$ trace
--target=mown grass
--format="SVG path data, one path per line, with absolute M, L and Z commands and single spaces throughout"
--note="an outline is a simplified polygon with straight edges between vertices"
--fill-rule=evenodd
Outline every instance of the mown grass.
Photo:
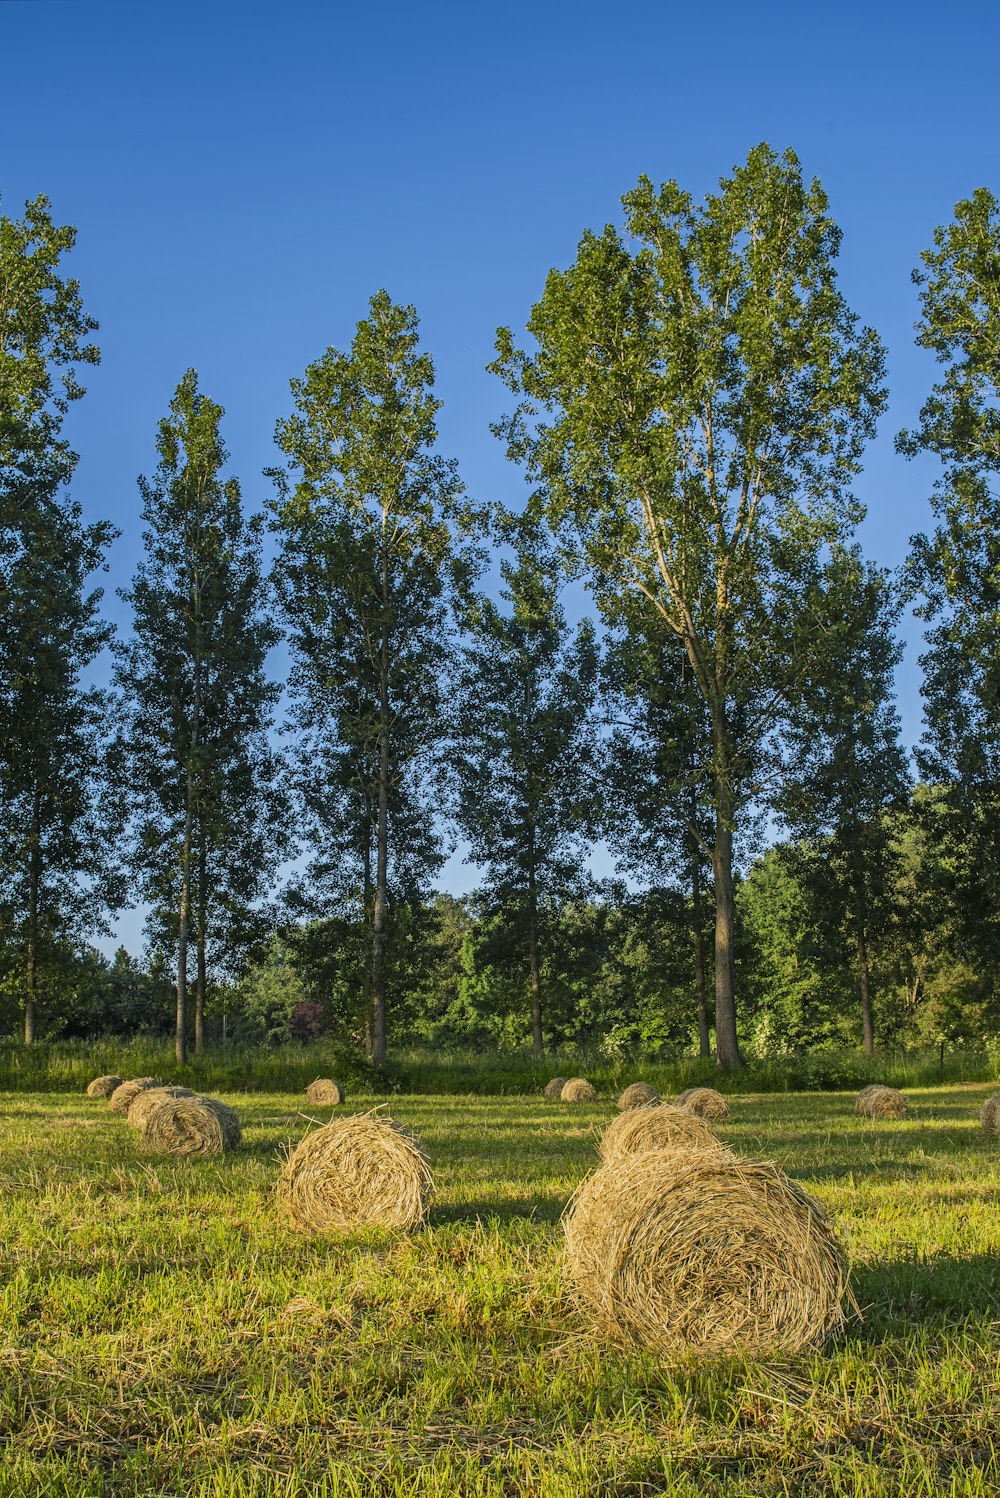
M 226 1160 L 171 1162 L 143 1157 L 130 1130 L 100 1102 L 41 1093 L 5 1097 L 0 1128 L 0 1495 L 188 1495 L 192 1498 L 487 1498 L 650 1498 L 654 1495 L 994 1495 L 1000 1487 L 1000 1146 L 980 1137 L 976 1116 L 987 1087 L 953 1087 L 916 1092 L 904 1123 L 858 1121 L 849 1094 L 739 1096 L 723 1135 L 741 1151 L 775 1158 L 831 1209 L 850 1244 L 856 1294 L 865 1316 L 823 1352 L 791 1360 L 678 1366 L 593 1343 L 576 1324 L 558 1263 L 560 1209 L 594 1160 L 595 1133 L 612 1115 L 612 1101 L 577 1107 L 481 1097 L 398 1097 L 391 1113 L 420 1134 L 433 1160 L 439 1190 L 429 1226 L 408 1237 L 302 1238 L 282 1226 L 273 1198 L 282 1149 L 308 1128 L 300 1096 L 222 1094 L 241 1111 L 247 1147 Z

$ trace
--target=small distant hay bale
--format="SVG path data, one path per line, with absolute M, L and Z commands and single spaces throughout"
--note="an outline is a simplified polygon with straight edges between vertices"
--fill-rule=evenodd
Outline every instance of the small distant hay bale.
M 110 1098 L 116 1089 L 122 1085 L 124 1078 L 114 1075 L 104 1075 L 93 1079 L 86 1088 L 86 1097 L 105 1099 Z
M 855 1112 L 862 1116 L 875 1119 L 899 1119 L 906 1115 L 908 1105 L 905 1096 L 895 1089 L 879 1084 L 868 1084 L 858 1095 L 855 1105 Z
M 240 1122 L 234 1109 L 216 1099 L 201 1095 L 192 1095 L 185 1097 L 163 1097 L 147 1116 L 141 1138 L 142 1146 L 150 1152 L 178 1156 L 217 1156 L 234 1150 L 241 1144 L 242 1134 Z
M 628 1110 L 614 1118 L 602 1137 L 598 1148 L 602 1160 L 608 1162 L 646 1150 L 676 1149 L 681 1150 L 725 1150 L 707 1121 L 688 1111 L 669 1104 L 653 1104 Z
M 592 1102 L 597 1100 L 597 1091 L 590 1082 L 583 1078 L 574 1078 L 565 1082 L 560 1093 L 560 1100 L 570 1102 Z
M 980 1116 L 982 1130 L 986 1135 L 993 1136 L 1000 1135 L 1000 1094 L 996 1094 L 988 1099 L 983 1106 Z
M 383 1115 L 367 1114 L 334 1120 L 306 1135 L 290 1154 L 282 1172 L 279 1194 L 292 1225 L 300 1231 L 345 1233 L 371 1226 L 408 1230 L 422 1223 L 434 1188 L 429 1161 L 418 1140 L 410 1132 Z
M 122 1116 L 127 1116 L 130 1105 L 139 1092 L 152 1088 L 159 1088 L 162 1084 L 159 1078 L 144 1077 L 129 1080 L 124 1082 L 110 1095 L 109 1104 L 111 1111 Z
M 669 1149 L 632 1154 L 601 1167 L 580 1186 L 564 1214 L 565 1264 L 574 1286 L 577 1301 L 596 1334 L 627 1346 L 643 1345 L 665 1355 L 790 1354 L 817 1345 L 844 1320 L 843 1302 L 848 1292 L 846 1258 L 825 1212 L 773 1164 L 743 1160 L 723 1150 L 687 1152 Z
M 568 1079 L 561 1077 L 553 1077 L 546 1085 L 542 1094 L 546 1100 L 553 1101 L 560 1100 L 563 1087 L 565 1086 Z
M 625 1089 L 619 1097 L 617 1105 L 620 1112 L 645 1106 L 660 1104 L 661 1100 L 659 1093 L 648 1084 L 640 1081 L 632 1084 Z
M 136 1094 L 129 1106 L 127 1114 L 127 1121 L 130 1126 L 141 1131 L 152 1112 L 165 1098 L 191 1097 L 196 1096 L 192 1090 L 176 1086 L 165 1086 L 145 1089 Z
M 675 1106 L 685 1108 L 699 1117 L 715 1122 L 727 1122 L 731 1114 L 726 1097 L 714 1089 L 706 1087 L 695 1087 L 687 1089 L 679 1095 L 675 1101 Z
M 310 1083 L 306 1090 L 307 1101 L 314 1104 L 335 1106 L 343 1104 L 346 1096 L 344 1090 L 337 1082 L 330 1079 L 320 1078 Z

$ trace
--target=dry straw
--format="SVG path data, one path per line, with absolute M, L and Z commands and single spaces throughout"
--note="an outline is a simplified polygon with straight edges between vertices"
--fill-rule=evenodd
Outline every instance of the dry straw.
M 139 1092 L 152 1088 L 157 1088 L 161 1086 L 160 1079 L 147 1077 L 128 1080 L 124 1082 L 110 1095 L 109 1104 L 112 1111 L 122 1116 L 127 1116 L 130 1105 Z
M 982 1129 L 985 1134 L 992 1136 L 1000 1135 L 1000 1094 L 995 1094 L 984 1103 L 980 1116 Z
M 562 1088 L 560 1096 L 562 1101 L 573 1102 L 592 1102 L 597 1100 L 597 1091 L 590 1082 L 583 1078 L 574 1078 L 567 1081 Z
M 213 1098 L 193 1095 L 186 1097 L 165 1097 L 146 1119 L 142 1135 L 142 1146 L 151 1152 L 182 1156 L 216 1156 L 235 1149 L 241 1144 L 242 1133 L 238 1115 L 231 1107 Z
M 189 1097 L 195 1096 L 192 1090 L 182 1087 L 171 1086 L 143 1089 L 133 1099 L 127 1112 L 127 1121 L 130 1126 L 141 1131 L 150 1115 L 166 1098 Z
M 708 1123 L 694 1114 L 672 1105 L 664 1104 L 634 1108 L 620 1114 L 609 1125 L 598 1146 L 601 1159 L 608 1162 L 645 1150 L 677 1149 L 682 1151 L 695 1149 L 720 1151 L 724 1149 Z
M 91 1098 L 98 1098 L 105 1099 L 110 1098 L 113 1093 L 125 1081 L 122 1077 L 114 1075 L 104 1075 L 93 1079 L 86 1088 L 86 1095 Z
M 679 1095 L 675 1101 L 676 1106 L 685 1108 L 699 1117 L 715 1122 L 727 1122 L 731 1114 L 726 1097 L 714 1089 L 706 1087 L 694 1087 L 686 1090 Z
M 416 1137 L 390 1119 L 373 1113 L 336 1119 L 306 1135 L 288 1157 L 280 1181 L 280 1196 L 293 1226 L 302 1231 L 347 1232 L 369 1226 L 409 1229 L 422 1223 L 434 1188 L 429 1162 Z
M 657 1091 L 648 1084 L 643 1082 L 636 1082 L 627 1087 L 620 1095 L 617 1106 L 620 1111 L 624 1111 L 650 1105 L 657 1105 L 662 1101 Z
M 847 1276 L 845 1257 L 826 1214 L 773 1164 L 741 1160 L 723 1151 L 657 1150 L 626 1156 L 600 1168 L 581 1185 L 564 1215 L 565 1259 L 580 1304 L 597 1334 L 629 1346 L 639 1344 L 672 1357 L 689 1351 L 696 1355 L 793 1353 L 817 1344 L 842 1322 Z
M 879 1084 L 868 1084 L 858 1095 L 855 1105 L 855 1112 L 862 1116 L 875 1119 L 900 1119 L 906 1114 L 908 1106 L 905 1096 L 895 1089 Z
M 562 1090 L 568 1079 L 561 1077 L 554 1077 L 546 1085 L 544 1089 L 543 1095 L 546 1100 L 555 1101 L 561 1098 Z
M 307 1101 L 314 1104 L 335 1106 L 345 1103 L 345 1091 L 338 1083 L 330 1079 L 320 1078 L 310 1083 L 306 1090 Z

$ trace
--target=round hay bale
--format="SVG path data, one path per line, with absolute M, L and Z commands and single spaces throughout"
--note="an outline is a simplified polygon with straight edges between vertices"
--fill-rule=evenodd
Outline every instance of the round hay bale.
M 620 1111 L 624 1111 L 650 1105 L 657 1105 L 661 1103 L 661 1098 L 657 1091 L 648 1084 L 640 1081 L 630 1085 L 620 1095 L 617 1105 Z
M 185 1097 L 163 1097 L 147 1117 L 141 1138 L 142 1146 L 151 1152 L 183 1156 L 216 1156 L 236 1149 L 242 1141 L 240 1119 L 233 1108 L 215 1099 L 198 1094 Z
M 561 1077 L 553 1077 L 546 1085 L 542 1094 L 546 1100 L 555 1101 L 561 1098 L 562 1090 L 568 1079 Z
M 86 1088 L 86 1097 L 108 1099 L 117 1088 L 121 1086 L 125 1079 L 115 1075 L 104 1075 L 93 1079 Z
M 317 1079 L 310 1083 L 306 1090 L 306 1097 L 309 1102 L 314 1104 L 335 1106 L 345 1103 L 345 1093 L 343 1088 L 335 1081 L 323 1078 Z
M 583 1078 L 574 1078 L 565 1082 L 560 1094 L 561 1101 L 571 1102 L 592 1102 L 597 1100 L 597 1091 L 590 1082 Z
M 579 1187 L 564 1215 L 565 1261 L 579 1303 L 597 1333 L 628 1346 L 642 1345 L 664 1354 L 791 1354 L 815 1345 L 842 1322 L 847 1273 L 845 1256 L 825 1212 L 772 1163 L 746 1161 L 724 1151 L 657 1150 L 633 1154 L 601 1167 Z
M 416 1137 L 387 1117 L 369 1114 L 334 1120 L 306 1135 L 286 1161 L 279 1188 L 284 1207 L 294 1227 L 303 1231 L 345 1233 L 368 1226 L 411 1229 L 423 1221 L 434 1185 L 428 1160 Z
M 707 1121 L 684 1109 L 669 1104 L 653 1105 L 630 1109 L 614 1118 L 603 1135 L 598 1148 L 605 1163 L 646 1150 L 678 1149 L 683 1151 L 696 1150 L 725 1150 Z
M 899 1119 L 906 1115 L 908 1105 L 905 1096 L 895 1089 L 879 1084 L 868 1084 L 858 1095 L 855 1105 L 856 1113 L 865 1117 L 877 1119 Z
M 122 1116 L 127 1116 L 130 1105 L 139 1092 L 152 1088 L 159 1088 L 162 1084 L 159 1078 L 144 1077 L 129 1080 L 124 1082 L 110 1095 L 109 1104 L 111 1111 Z
M 136 1094 L 129 1106 L 127 1114 L 127 1121 L 130 1126 L 141 1131 L 152 1112 L 165 1098 L 190 1097 L 196 1096 L 192 1090 L 183 1087 L 171 1086 L 165 1086 L 145 1089 Z
M 1000 1135 L 1000 1094 L 996 1094 L 988 1099 L 983 1106 L 980 1116 L 982 1131 L 986 1134 L 992 1136 Z
M 675 1105 L 684 1108 L 702 1118 L 715 1122 L 727 1122 L 731 1114 L 726 1097 L 714 1089 L 706 1087 L 693 1087 L 682 1092 L 675 1101 Z

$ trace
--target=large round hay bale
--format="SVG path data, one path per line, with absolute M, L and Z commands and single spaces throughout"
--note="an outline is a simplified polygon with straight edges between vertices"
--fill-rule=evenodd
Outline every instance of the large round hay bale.
M 199 1095 L 185 1097 L 164 1097 L 148 1115 L 141 1136 L 142 1146 L 151 1152 L 179 1156 L 216 1156 L 236 1149 L 241 1142 L 242 1136 L 240 1121 L 234 1109 L 216 1099 Z
M 717 1138 L 707 1121 L 688 1111 L 669 1104 L 653 1105 L 628 1110 L 612 1120 L 599 1143 L 600 1157 L 607 1162 L 648 1149 L 721 1150 L 725 1148 Z
M 626 1087 L 619 1097 L 617 1105 L 620 1112 L 646 1106 L 659 1104 L 661 1100 L 659 1093 L 647 1083 L 639 1081 Z
M 301 1231 L 329 1231 L 345 1233 L 368 1226 L 409 1229 L 418 1225 L 424 1218 L 434 1187 L 429 1162 L 416 1137 L 387 1117 L 369 1114 L 334 1120 L 306 1135 L 289 1157 L 281 1175 L 280 1194 L 291 1223 Z
M 590 1082 L 583 1078 L 574 1078 L 565 1082 L 560 1094 L 561 1100 L 569 1102 L 592 1102 L 597 1100 L 597 1091 Z
M 568 1079 L 561 1077 L 553 1077 L 546 1085 L 542 1094 L 546 1100 L 555 1101 L 561 1098 L 562 1090 Z
M 330 1079 L 320 1078 L 310 1083 L 306 1090 L 306 1098 L 312 1104 L 337 1106 L 343 1104 L 346 1096 L 344 1090 L 337 1082 Z
M 862 1116 L 875 1119 L 899 1119 L 906 1115 L 908 1105 L 905 1096 L 895 1089 L 879 1084 L 868 1084 L 858 1095 L 855 1105 L 855 1112 Z
M 597 1333 L 628 1346 L 642 1345 L 664 1354 L 791 1354 L 817 1344 L 842 1321 L 847 1282 L 846 1259 L 824 1211 L 771 1163 L 750 1162 L 721 1151 L 658 1150 L 632 1154 L 601 1167 L 581 1185 L 564 1214 L 565 1260 L 579 1303 Z
M 191 1089 L 175 1086 L 164 1086 L 145 1089 L 136 1094 L 129 1106 L 127 1114 L 127 1121 L 130 1126 L 139 1130 L 144 1129 L 147 1119 L 165 1098 L 190 1097 L 196 1096 Z
M 110 1095 L 109 1104 L 111 1110 L 122 1116 L 127 1116 L 130 1105 L 139 1092 L 152 1088 L 157 1088 L 162 1085 L 160 1079 L 149 1077 L 126 1080 Z
M 679 1095 L 675 1101 L 675 1106 L 682 1107 L 704 1119 L 716 1122 L 727 1122 L 731 1114 L 726 1097 L 714 1089 L 706 1087 L 695 1087 L 687 1089 Z
M 88 1085 L 86 1089 L 86 1095 L 91 1098 L 109 1099 L 116 1089 L 121 1086 L 125 1079 L 116 1075 L 105 1075 L 94 1078 Z
M 982 1130 L 986 1134 L 992 1136 L 1000 1135 L 1000 1094 L 996 1094 L 988 1099 L 983 1105 L 980 1116 Z

